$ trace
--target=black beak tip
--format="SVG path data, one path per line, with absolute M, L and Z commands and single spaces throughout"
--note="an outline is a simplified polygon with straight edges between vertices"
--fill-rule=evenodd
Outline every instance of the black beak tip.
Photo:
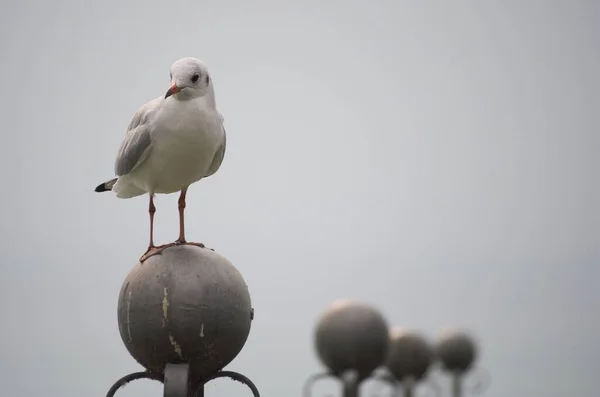
M 166 93 L 164 98 L 166 99 L 167 98 L 173 94 L 173 92 L 169 89 Z

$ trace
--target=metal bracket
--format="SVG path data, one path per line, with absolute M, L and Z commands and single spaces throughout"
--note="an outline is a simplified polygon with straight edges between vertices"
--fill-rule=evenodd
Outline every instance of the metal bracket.
M 167 364 L 164 373 L 164 388 L 163 397 L 189 397 L 189 363 L 184 363 L 182 364 Z
M 161 382 L 163 382 L 163 378 L 162 374 L 158 374 L 152 373 L 148 371 L 138 372 L 127 375 L 123 377 L 113 384 L 113 385 L 109 390 L 106 397 L 113 397 L 118 389 L 130 382 L 134 380 L 141 379 L 149 379 Z
M 312 388 L 317 381 L 327 378 L 333 378 L 338 380 L 342 385 L 342 397 L 350 397 L 357 396 L 358 390 L 361 383 L 368 380 L 378 381 L 394 387 L 395 384 L 393 380 L 373 374 L 365 379 L 360 379 L 355 370 L 351 370 L 339 375 L 329 372 L 319 373 L 311 375 L 304 384 L 302 393 L 303 397 L 312 397 Z
M 233 380 L 241 383 L 247 386 L 251 391 L 254 397 L 260 397 L 259 391 L 255 385 L 250 379 L 243 375 L 237 372 L 231 371 L 220 371 L 210 377 L 205 381 L 199 382 L 196 392 L 195 396 L 199 397 L 203 396 L 203 391 L 204 385 L 212 380 L 223 377 L 227 377 Z M 201 389 L 202 393 L 198 393 Z
M 180 364 L 167 364 L 163 375 L 147 371 L 143 372 L 138 372 L 127 375 L 118 380 L 109 390 L 106 397 L 114 397 L 117 390 L 126 384 L 134 380 L 141 379 L 149 379 L 158 381 L 164 384 L 163 397 L 204 397 L 204 385 L 212 380 L 219 378 L 226 377 L 244 384 L 250 389 L 254 397 L 260 397 L 259 391 L 253 382 L 245 376 L 239 373 L 232 371 L 220 371 L 206 379 L 201 379 L 194 384 L 194 389 L 190 388 L 190 369 L 188 363 Z
M 311 375 L 304 384 L 303 389 L 303 397 L 311 397 L 312 395 L 312 388 L 316 382 L 322 379 L 335 376 L 331 373 L 319 373 Z

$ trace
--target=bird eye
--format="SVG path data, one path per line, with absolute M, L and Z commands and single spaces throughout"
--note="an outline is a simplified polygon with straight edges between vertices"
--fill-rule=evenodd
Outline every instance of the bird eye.
M 198 73 L 197 75 L 196 73 L 194 76 L 193 74 L 192 80 L 191 78 L 192 82 L 196 83 L 198 81 L 199 77 Z

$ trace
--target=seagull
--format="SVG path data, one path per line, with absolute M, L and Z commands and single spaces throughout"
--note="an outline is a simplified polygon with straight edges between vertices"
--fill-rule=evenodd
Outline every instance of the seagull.
M 219 170 L 225 154 L 226 144 L 226 132 L 224 128 L 222 115 L 217 111 L 213 84 L 207 68 L 203 61 L 189 56 L 175 61 L 170 68 L 170 87 L 165 94 L 142 105 L 133 116 L 116 157 L 114 168 L 116 177 L 100 184 L 96 187 L 95 192 L 113 191 L 118 198 L 126 199 L 149 194 L 150 239 L 148 249 L 140 259 L 142 263 L 151 256 L 158 254 L 167 247 L 182 244 L 191 244 L 204 247 L 202 243 L 187 243 L 185 236 L 184 212 L 186 205 L 186 193 L 190 185 L 214 174 Z M 153 238 L 155 206 L 154 201 L 155 194 L 169 194 L 180 192 L 178 203 L 179 215 L 179 238 L 173 243 L 155 247 Z

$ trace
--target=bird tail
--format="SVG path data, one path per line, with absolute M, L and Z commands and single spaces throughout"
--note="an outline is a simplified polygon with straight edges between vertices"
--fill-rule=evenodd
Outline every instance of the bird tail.
M 100 192 L 111 191 L 116 182 L 117 182 L 118 178 L 114 178 L 114 179 L 104 182 L 99 185 L 95 188 L 95 192 Z

